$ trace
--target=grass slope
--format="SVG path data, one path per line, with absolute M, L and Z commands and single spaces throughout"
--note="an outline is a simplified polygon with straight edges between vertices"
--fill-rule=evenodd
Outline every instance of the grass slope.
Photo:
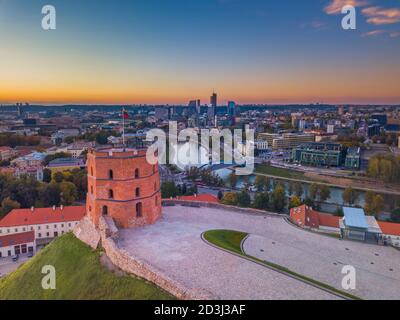
M 57 239 L 40 252 L 32 259 L 18 268 L 15 272 L 0 280 L 0 299 L 23 300 L 44 300 L 48 299 L 67 300 L 95 300 L 99 299 L 108 300 L 148 300 L 173 299 L 173 297 L 154 285 L 142 279 L 130 276 L 118 276 L 104 267 L 100 263 L 100 252 L 92 250 L 70 233 Z M 44 265 L 53 265 L 56 270 L 56 290 L 42 290 L 41 281 L 44 276 L 41 271 Z

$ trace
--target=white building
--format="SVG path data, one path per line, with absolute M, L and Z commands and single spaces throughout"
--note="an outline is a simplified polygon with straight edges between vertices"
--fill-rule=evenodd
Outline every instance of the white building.
M 0 236 L 23 233 L 33 231 L 37 245 L 41 245 L 46 244 L 56 237 L 64 234 L 73 230 L 73 229 L 85 215 L 87 209 L 83 206 L 77 207 L 64 207 L 21 209 L 15 209 L 12 211 L 0 221 Z
M 15 234 L 11 234 L 3 236 L 0 236 L 0 259 L 2 258 L 9 257 L 21 254 L 32 253 L 33 255 L 36 251 L 36 246 L 34 232 L 30 231 L 22 233 Z

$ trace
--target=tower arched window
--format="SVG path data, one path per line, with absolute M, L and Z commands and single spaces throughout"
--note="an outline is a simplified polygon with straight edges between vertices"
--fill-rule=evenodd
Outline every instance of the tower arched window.
M 135 169 L 135 178 L 139 178 L 140 176 L 139 169 Z
M 93 186 L 90 187 L 91 193 L 92 195 L 94 192 Z
M 94 174 L 93 167 L 90 168 L 91 176 L 95 175 Z
M 114 199 L 114 193 L 112 189 L 110 189 L 109 192 L 109 199 Z
M 107 206 L 103 206 L 102 211 L 102 215 L 108 215 L 108 207 Z
M 143 214 L 142 209 L 142 202 L 141 204 L 140 202 L 136 204 L 136 217 L 138 217 L 138 218 L 142 217 Z
M 114 178 L 113 170 L 109 170 L 109 179 L 111 180 L 115 179 Z
M 136 188 L 135 195 L 136 193 L 136 197 L 140 197 L 140 188 Z

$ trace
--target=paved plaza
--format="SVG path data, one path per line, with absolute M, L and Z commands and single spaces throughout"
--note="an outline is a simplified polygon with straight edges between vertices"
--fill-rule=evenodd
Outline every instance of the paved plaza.
M 400 297 L 400 252 L 392 248 L 369 245 L 363 243 L 344 241 L 307 232 L 290 225 L 281 217 L 265 217 L 249 215 L 217 209 L 176 206 L 163 208 L 163 218 L 154 225 L 138 229 L 121 230 L 119 245 L 134 256 L 146 261 L 191 289 L 203 289 L 222 299 L 339 299 L 336 296 L 255 263 L 219 250 L 205 243 L 200 237 L 203 232 L 214 229 L 228 229 L 246 232 L 251 235 L 244 243 L 244 250 L 250 255 L 279 264 L 299 273 L 341 289 L 342 269 L 343 265 L 353 265 L 357 271 L 357 289 L 351 293 L 363 298 L 376 299 L 395 299 Z

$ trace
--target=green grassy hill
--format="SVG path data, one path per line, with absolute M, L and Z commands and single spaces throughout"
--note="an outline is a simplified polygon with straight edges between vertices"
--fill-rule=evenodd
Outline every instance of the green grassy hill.
M 18 268 L 15 272 L 0 280 L 0 300 L 10 299 L 33 300 L 51 299 L 84 300 L 98 299 L 115 300 L 123 299 L 142 300 L 175 299 L 173 297 L 154 285 L 144 280 L 130 276 L 120 276 L 106 269 L 100 262 L 100 252 L 92 250 L 72 234 L 66 234 L 53 242 L 40 252 L 32 259 Z M 41 285 L 42 278 L 46 275 L 41 273 L 42 267 L 46 265 L 54 265 L 56 272 L 56 290 L 44 290 Z

